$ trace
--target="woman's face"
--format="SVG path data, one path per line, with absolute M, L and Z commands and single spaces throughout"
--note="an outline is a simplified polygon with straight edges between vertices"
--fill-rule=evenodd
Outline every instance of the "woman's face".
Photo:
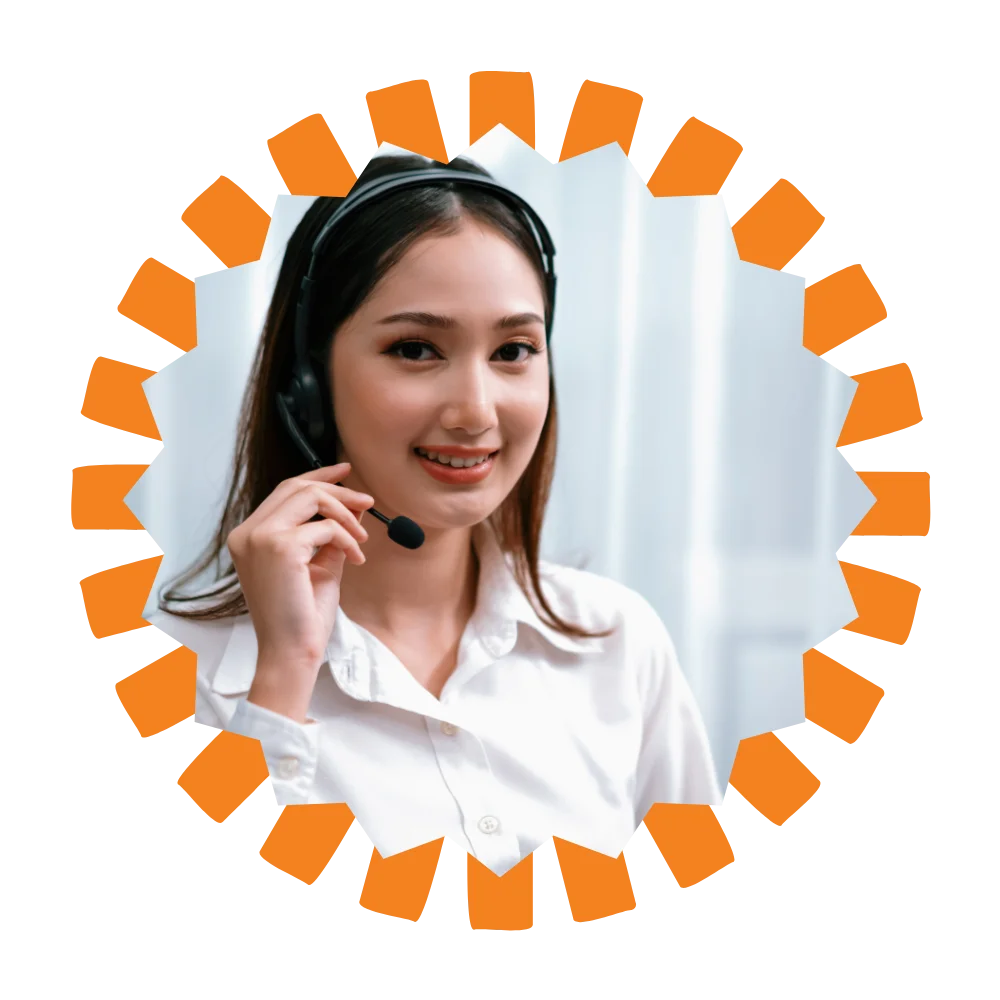
M 334 337 L 330 357 L 335 419 L 340 439 L 340 458 L 352 463 L 352 473 L 344 483 L 374 495 L 378 509 L 410 517 L 427 530 L 474 525 L 493 513 L 513 488 L 535 452 L 549 406 L 549 367 L 545 341 L 543 292 L 537 273 L 524 253 L 492 229 L 465 218 L 455 234 L 426 236 L 414 243 Z M 466 468 L 463 462 L 486 457 L 485 463 Z

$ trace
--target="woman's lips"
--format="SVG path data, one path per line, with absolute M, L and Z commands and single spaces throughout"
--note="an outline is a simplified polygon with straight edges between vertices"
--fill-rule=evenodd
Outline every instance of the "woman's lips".
M 474 466 L 458 468 L 446 465 L 413 452 L 426 472 L 439 482 L 457 485 L 465 485 L 478 483 L 485 479 L 490 473 L 494 465 L 497 452 L 492 453 L 486 460 Z

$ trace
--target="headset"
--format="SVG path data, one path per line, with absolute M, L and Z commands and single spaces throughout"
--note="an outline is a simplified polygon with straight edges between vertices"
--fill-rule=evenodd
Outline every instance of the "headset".
M 555 300 L 556 277 L 554 267 L 555 247 L 546 226 L 528 202 L 493 178 L 465 171 L 430 167 L 380 177 L 351 190 L 323 226 L 313 242 L 308 267 L 301 281 L 296 304 L 294 327 L 294 356 L 291 377 L 285 389 L 277 393 L 276 402 L 282 423 L 299 450 L 315 469 L 324 467 L 315 449 L 325 436 L 332 415 L 326 412 L 321 386 L 325 380 L 308 353 L 308 330 L 318 267 L 327 246 L 344 219 L 363 207 L 391 193 L 405 189 L 428 186 L 463 185 L 487 190 L 510 207 L 522 220 L 534 238 L 543 262 L 548 308 L 545 324 L 547 344 L 551 337 Z M 391 519 L 370 507 L 369 512 L 389 527 L 389 538 L 408 548 L 418 548 L 424 540 L 423 530 L 411 520 L 401 516 Z

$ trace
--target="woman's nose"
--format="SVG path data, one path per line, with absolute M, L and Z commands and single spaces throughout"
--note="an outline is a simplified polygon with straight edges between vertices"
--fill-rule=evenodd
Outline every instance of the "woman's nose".
M 496 425 L 497 417 L 491 373 L 487 367 L 476 365 L 457 368 L 448 388 L 448 402 L 442 414 L 442 425 L 449 430 L 459 430 L 471 436 L 481 435 Z

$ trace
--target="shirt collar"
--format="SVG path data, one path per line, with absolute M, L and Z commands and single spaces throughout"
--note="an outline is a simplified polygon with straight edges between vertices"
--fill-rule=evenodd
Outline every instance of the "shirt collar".
M 480 564 L 477 602 L 473 617 L 475 627 L 481 638 L 496 656 L 505 655 L 515 644 L 519 623 L 528 626 L 553 646 L 566 652 L 581 653 L 599 651 L 599 640 L 569 636 L 543 622 L 535 608 L 519 585 L 513 569 L 513 557 L 502 550 L 493 529 L 488 522 L 482 522 L 474 529 L 473 538 Z
M 493 528 L 486 521 L 473 528 L 473 541 L 479 561 L 479 579 L 476 605 L 472 620 L 473 629 L 494 657 L 506 655 L 515 645 L 519 625 L 528 626 L 554 647 L 570 653 L 599 652 L 600 640 L 567 636 L 544 622 L 518 584 L 512 566 L 512 558 L 501 549 Z M 369 668 L 377 656 L 372 637 L 357 625 L 338 607 L 326 654 L 330 667 L 339 686 L 359 700 L 376 700 L 378 688 L 377 674 Z M 224 695 L 248 692 L 254 675 L 257 652 L 256 636 L 249 615 L 237 617 L 212 684 L 213 690 Z

